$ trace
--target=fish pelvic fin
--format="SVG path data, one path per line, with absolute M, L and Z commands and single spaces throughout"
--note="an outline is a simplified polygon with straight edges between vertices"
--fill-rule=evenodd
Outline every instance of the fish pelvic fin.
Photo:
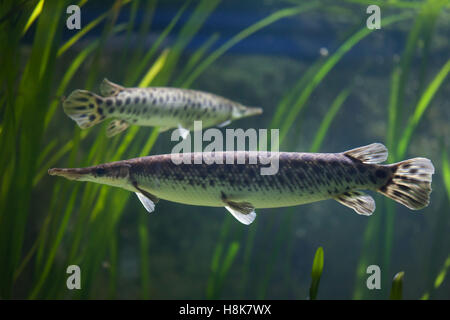
M 256 213 L 253 207 L 251 210 L 247 210 L 245 206 L 242 205 L 242 203 L 228 203 L 225 207 L 237 220 L 243 224 L 248 225 L 252 223 L 256 217 Z
M 129 127 L 129 123 L 124 120 L 120 120 L 116 119 L 111 121 L 106 129 L 106 136 L 109 137 L 109 138 L 114 136 L 125 130 Z
M 374 199 L 370 196 L 362 192 L 358 191 L 351 191 L 335 196 L 334 199 L 340 203 L 354 210 L 359 214 L 368 216 L 372 214 L 375 210 L 375 203 Z
M 125 88 L 108 80 L 109 79 L 104 78 L 100 85 L 100 92 L 103 97 L 109 97 L 117 95 L 120 92 L 125 89 Z
M 388 150 L 383 144 L 379 143 L 375 143 L 346 151 L 343 154 L 347 156 L 360 161 L 367 164 L 372 164 L 381 163 L 387 160 L 388 154 Z
M 63 109 L 67 116 L 76 122 L 81 129 L 85 129 L 93 126 L 101 122 L 106 118 L 105 111 L 103 106 L 104 102 L 103 98 L 88 91 L 84 90 L 75 90 L 70 94 L 68 98 L 63 101 Z
M 404 205 L 410 209 L 415 210 L 421 209 L 428 206 L 430 200 L 432 176 L 435 171 L 433 164 L 429 159 L 423 158 L 414 158 L 390 165 L 393 172 L 392 177 L 388 182 L 377 191 L 390 198 Z
M 255 220 L 256 216 L 255 207 L 251 203 L 245 202 L 237 202 L 231 201 L 222 193 L 222 200 L 225 204 L 225 208 L 241 223 L 247 225 L 251 224 Z

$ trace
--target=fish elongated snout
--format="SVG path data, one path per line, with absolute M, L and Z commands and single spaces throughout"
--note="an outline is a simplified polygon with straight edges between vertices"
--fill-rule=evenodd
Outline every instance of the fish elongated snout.
M 263 112 L 262 108 L 254 107 L 248 107 L 244 116 L 248 116 L 259 115 L 263 113 Z
M 238 119 L 251 116 L 262 114 L 263 112 L 262 108 L 256 107 L 251 107 L 237 106 L 239 107 L 235 107 L 233 111 L 233 119 Z
M 78 180 L 86 174 L 86 172 L 81 172 L 83 171 L 82 169 L 70 168 L 53 168 L 48 170 L 48 174 L 54 176 L 59 176 L 64 177 L 70 180 Z

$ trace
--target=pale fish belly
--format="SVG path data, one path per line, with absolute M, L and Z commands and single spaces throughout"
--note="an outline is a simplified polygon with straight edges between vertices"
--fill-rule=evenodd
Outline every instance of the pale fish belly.
M 145 186 L 145 182 L 139 187 L 161 199 L 184 204 L 192 205 L 218 207 L 224 207 L 224 203 L 223 198 L 234 201 L 239 202 L 243 201 L 251 203 L 256 208 L 272 208 L 299 205 L 332 198 L 324 192 L 311 194 L 307 193 L 277 192 L 269 190 L 247 191 L 249 190 L 238 191 L 226 185 L 216 188 L 211 187 L 204 189 L 200 186 L 192 186 L 186 188 L 179 184 L 167 183 L 162 182 L 159 188 L 150 188 Z

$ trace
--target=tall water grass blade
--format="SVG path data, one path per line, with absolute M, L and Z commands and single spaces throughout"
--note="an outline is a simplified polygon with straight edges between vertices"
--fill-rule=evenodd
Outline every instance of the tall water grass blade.
M 294 104 L 285 118 L 285 122 L 281 125 L 280 132 L 280 141 L 283 141 L 292 125 L 295 121 L 299 112 L 303 109 L 312 93 L 332 69 L 342 58 L 342 57 L 358 43 L 373 31 L 365 26 L 354 34 L 339 47 L 336 52 L 329 57 L 323 64 L 304 89 Z M 411 13 L 404 13 L 398 15 L 386 17 L 382 20 L 383 28 L 393 23 L 398 22 L 411 17 Z
M 396 274 L 393 279 L 392 284 L 390 295 L 390 300 L 402 300 L 403 292 L 403 283 L 404 273 L 403 271 Z
M 160 56 L 155 62 L 145 75 L 139 84 L 139 87 L 147 87 L 153 80 L 162 69 L 166 63 L 167 57 L 170 51 L 169 49 L 165 49 L 161 54 Z
M 167 60 L 165 70 L 155 80 L 156 85 L 167 83 L 171 81 L 173 71 L 176 66 L 183 51 L 190 42 L 209 16 L 214 11 L 221 1 L 222 0 L 202 0 L 197 2 L 197 5 L 188 20 L 184 24 L 178 34 L 177 40 L 172 47 L 171 53 Z
M 7 136 L 2 136 L 2 148 L 7 140 L 11 140 L 8 144 L 10 154 L 19 154 L 17 158 L 13 158 L 15 162 L 9 185 L 2 187 L 2 191 L 6 191 L 6 195 L 9 200 L 0 208 L 8 214 L 2 214 L 1 219 L 0 244 L 0 255 L 8 258 L 0 267 L 0 284 L 0 295 L 4 298 L 10 297 L 14 279 L 14 271 L 19 265 L 23 246 L 32 189 L 31 181 L 35 170 L 35 161 L 29 160 L 38 158 L 40 140 L 43 131 L 40 125 L 45 115 L 45 104 L 50 94 L 50 86 L 52 78 L 56 52 L 53 39 L 58 39 L 61 34 L 61 30 L 57 28 L 60 18 L 53 16 L 54 12 L 60 12 L 65 4 L 64 0 L 59 2 L 46 2 L 38 21 L 32 49 L 21 79 L 16 79 L 9 85 L 12 89 L 19 81 L 18 92 L 27 92 L 29 95 L 18 95 L 10 105 L 14 110 L 13 120 L 18 127 L 12 127 Z M 34 117 L 21 117 L 25 108 L 32 113 Z M 12 42 L 14 49 L 18 48 Z
M 92 30 L 102 22 L 108 16 L 109 12 L 105 12 L 86 25 L 84 26 L 59 48 L 57 55 L 58 57 L 62 55 L 76 43 L 84 36 L 89 32 Z M 130 2 L 132 0 L 123 0 L 122 5 L 124 5 Z
M 33 11 L 24 28 L 22 32 L 22 35 L 24 35 L 30 27 L 38 17 L 41 14 L 44 3 L 44 0 L 39 0 L 39 1 Z
M 212 299 L 216 297 L 217 291 L 217 284 L 219 280 L 220 269 L 222 254 L 224 250 L 226 238 L 228 234 L 230 227 L 231 219 L 227 216 L 225 216 L 225 220 L 222 225 L 220 235 L 213 253 L 211 261 L 210 273 L 207 285 L 206 294 L 206 299 Z
M 135 84 L 148 64 L 151 60 L 163 42 L 175 26 L 186 9 L 191 1 L 185 1 L 184 5 L 179 9 L 176 15 L 172 18 L 170 22 L 158 37 L 151 47 L 149 51 L 144 55 L 136 68 L 130 68 L 130 72 L 128 77 L 126 78 L 125 83 L 126 86 Z
M 303 89 L 317 72 L 323 63 L 323 59 L 319 58 L 312 66 L 310 66 L 293 87 L 289 89 L 288 93 L 285 94 L 277 106 L 276 111 L 272 119 L 270 126 L 272 128 L 279 128 L 282 124 L 286 114 L 288 110 L 295 102 L 296 98 Z
M 448 60 L 438 73 L 424 92 L 421 97 L 416 107 L 412 116 L 411 116 L 399 142 L 398 149 L 398 154 L 400 158 L 404 157 L 411 138 L 415 129 L 422 118 L 430 103 L 441 85 L 444 81 L 450 71 L 450 60 Z
M 74 202 L 78 191 L 78 187 L 75 187 L 75 190 L 73 191 L 67 204 L 67 208 L 63 216 L 63 221 L 62 219 L 61 225 L 55 238 L 53 242 L 42 273 L 40 276 L 29 297 L 31 299 L 35 299 L 39 293 L 40 290 L 44 284 L 45 279 L 46 280 L 51 268 L 56 255 L 57 250 L 61 242 L 68 224 L 70 216 L 73 211 L 74 206 Z
M 282 245 L 286 240 L 287 235 L 288 237 L 288 232 L 278 232 L 275 239 L 272 240 L 272 249 L 264 272 L 261 281 L 261 285 L 258 291 L 258 299 L 265 299 L 269 286 L 271 277 L 276 263 L 280 261 L 279 256 L 282 250 Z M 283 216 L 284 218 L 281 224 L 282 226 L 289 225 L 290 220 L 293 216 L 288 214 Z
M 312 278 L 309 292 L 309 296 L 310 300 L 316 300 L 317 297 L 320 280 L 323 271 L 324 263 L 324 252 L 322 247 L 319 247 L 316 251 L 313 262 L 311 274 L 311 278 Z
M 447 152 L 446 152 L 445 148 L 443 148 L 442 159 L 442 168 L 444 185 L 446 190 L 449 203 L 450 203 L 450 165 Z
M 216 270 L 216 275 L 214 278 L 213 282 L 208 285 L 207 298 L 210 299 L 216 299 L 220 298 L 220 294 L 227 275 L 236 257 L 239 250 L 240 245 L 238 241 L 233 241 L 229 246 L 227 251 L 222 261 L 219 264 L 219 259 L 215 256 L 214 267 L 215 272 Z M 222 251 L 221 247 L 217 253 L 221 253 L 219 252 Z
M 435 280 L 434 285 L 434 289 L 438 289 L 441 286 L 445 279 L 447 273 L 450 268 L 450 255 L 445 261 L 444 265 L 442 269 L 439 273 Z
M 139 215 L 138 230 L 139 237 L 140 255 L 140 271 L 141 293 L 141 297 L 144 299 L 149 299 L 150 295 L 149 294 L 149 285 L 150 281 L 149 264 L 149 237 L 146 223 L 147 219 L 147 213 L 142 211 Z
M 340 93 L 335 99 L 332 103 L 330 107 L 322 121 L 317 132 L 310 148 L 310 152 L 318 152 L 321 145 L 335 116 L 339 111 L 341 107 L 351 92 L 352 91 L 348 88 L 340 92 Z
M 144 2 L 145 4 L 145 8 L 139 10 L 142 15 L 146 17 L 140 25 L 136 41 L 136 46 L 131 57 L 128 61 L 128 67 L 125 73 L 124 78 L 123 84 L 126 86 L 132 86 L 136 84 L 140 76 L 138 73 L 136 77 L 131 83 L 129 80 L 130 76 L 138 72 L 142 72 L 138 67 L 139 63 L 142 61 L 143 57 L 144 46 L 148 35 L 150 32 L 154 14 L 157 4 L 157 0 L 149 0 Z M 145 69 L 146 65 L 141 68 Z M 154 43 L 151 47 L 155 47 Z
M 181 86 L 187 77 L 194 71 L 196 67 L 200 62 L 214 43 L 216 43 L 219 38 L 219 34 L 215 33 L 206 40 L 199 49 L 190 57 L 185 66 L 183 70 L 178 77 L 174 85 L 177 87 Z
M 278 11 L 274 13 L 252 25 L 240 32 L 222 45 L 212 53 L 199 65 L 197 67 L 181 86 L 185 88 L 190 87 L 193 82 L 198 78 L 203 71 L 213 63 L 227 51 L 232 47 L 241 41 L 265 27 L 272 24 L 281 19 L 293 16 L 312 9 L 319 5 L 316 3 L 310 3 L 293 8 L 283 9 Z

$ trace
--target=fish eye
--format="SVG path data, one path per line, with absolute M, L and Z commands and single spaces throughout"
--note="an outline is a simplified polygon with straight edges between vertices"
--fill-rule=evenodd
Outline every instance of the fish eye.
M 107 171 L 103 168 L 96 168 L 95 170 L 95 174 L 99 176 L 101 176 L 105 174 L 106 172 Z

